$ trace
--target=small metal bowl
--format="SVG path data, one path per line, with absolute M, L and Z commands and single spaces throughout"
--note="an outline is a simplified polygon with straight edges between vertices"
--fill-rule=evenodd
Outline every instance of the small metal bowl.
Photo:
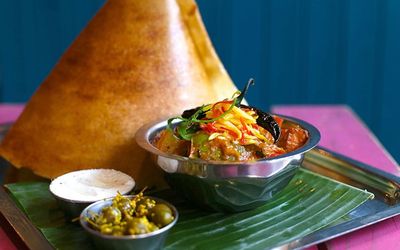
M 275 194 L 286 186 L 295 174 L 303 160 L 305 152 L 309 151 L 317 145 L 320 139 L 320 134 L 317 128 L 310 124 L 298 119 L 286 116 L 278 115 L 287 123 L 296 124 L 308 131 L 309 137 L 306 143 L 300 148 L 294 151 L 276 157 L 249 162 L 231 162 L 207 161 L 169 154 L 161 151 L 155 147 L 152 143 L 159 132 L 166 128 L 167 124 L 166 120 L 158 121 L 151 123 L 140 128 L 136 134 L 136 141 L 143 148 L 151 153 L 154 157 L 156 164 L 164 170 L 166 179 L 170 186 L 185 198 L 204 208 L 225 212 L 238 212 L 254 208 L 264 204 L 268 200 L 272 198 Z
M 64 212 L 67 219 L 76 221 L 74 219 L 79 217 L 80 213 L 88 206 L 94 202 L 87 202 L 72 200 L 67 199 L 57 196 L 53 194 L 57 202 L 57 203 Z
M 123 196 L 132 191 L 135 185 L 135 183 L 133 179 L 127 175 L 119 171 L 114 170 L 110 169 L 90 169 L 86 170 L 82 170 L 70 172 L 58 177 L 52 181 L 49 187 L 50 192 L 56 200 L 61 209 L 65 212 L 66 219 L 74 219 L 79 217 L 81 213 L 86 207 L 95 202 L 101 200 L 111 197 L 116 196 L 116 190 L 114 194 L 108 194 L 108 195 L 88 200 L 81 200 L 71 196 L 71 192 L 68 193 L 68 198 L 60 194 L 54 185 L 58 182 L 59 178 L 62 178 L 68 175 L 74 174 L 78 176 L 74 176 L 75 179 L 79 176 L 79 173 L 86 173 L 86 175 L 88 171 L 93 171 L 97 173 L 100 171 L 106 171 L 108 174 L 108 171 L 118 172 L 123 175 L 126 180 L 127 178 L 127 184 L 129 181 L 128 187 L 124 188 L 124 190 L 119 190 Z M 89 183 L 95 187 L 96 187 L 94 183 Z
M 176 223 L 179 217 L 177 209 L 173 205 L 169 203 L 164 200 L 154 197 L 147 196 L 156 201 L 167 205 L 172 211 L 174 215 L 174 219 L 171 223 L 156 231 L 150 233 L 137 235 L 118 236 L 106 235 L 100 233 L 100 232 L 90 228 L 86 219 L 90 217 L 92 214 L 96 214 L 100 213 L 103 208 L 112 204 L 112 198 L 94 203 L 83 210 L 80 216 L 80 223 L 83 228 L 88 232 L 91 238 L 97 249 L 104 249 L 108 250 L 117 249 L 147 250 L 160 249 L 163 247 L 165 240 L 169 231 Z M 133 195 L 125 196 L 126 197 L 131 198 L 135 197 Z

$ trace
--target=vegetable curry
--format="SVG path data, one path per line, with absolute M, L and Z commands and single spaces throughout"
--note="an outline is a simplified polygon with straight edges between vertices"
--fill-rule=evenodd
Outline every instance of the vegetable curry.
M 153 144 L 162 151 L 192 158 L 199 158 L 204 160 L 223 161 L 250 161 L 278 156 L 285 153 L 295 150 L 303 145 L 308 140 L 308 133 L 298 125 L 294 125 L 287 123 L 278 116 L 273 116 L 258 109 L 240 104 L 250 84 L 254 84 L 251 79 L 242 92 L 235 93 L 232 98 L 206 105 L 193 109 L 184 111 L 181 116 L 172 118 L 168 121 L 168 128 L 160 132 Z M 182 121 L 177 126 L 173 127 L 172 121 L 177 119 Z

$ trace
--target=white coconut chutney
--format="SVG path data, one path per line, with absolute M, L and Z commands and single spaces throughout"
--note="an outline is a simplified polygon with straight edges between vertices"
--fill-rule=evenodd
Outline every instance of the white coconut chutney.
M 50 191 L 55 195 L 62 198 L 76 201 L 87 202 L 92 202 L 103 199 L 113 197 L 119 192 L 122 194 L 126 194 L 134 188 L 135 184 L 134 179 L 126 174 L 116 170 L 110 169 L 90 169 L 86 170 L 74 171 L 58 177 L 51 182 L 50 187 Z

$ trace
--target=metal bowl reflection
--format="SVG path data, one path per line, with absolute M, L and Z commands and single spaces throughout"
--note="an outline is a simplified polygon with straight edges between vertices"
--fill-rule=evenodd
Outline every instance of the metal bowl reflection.
M 136 141 L 143 148 L 151 153 L 154 157 L 156 164 L 164 170 L 166 179 L 170 186 L 185 198 L 204 208 L 225 212 L 238 212 L 254 208 L 263 204 L 274 196 L 275 194 L 286 186 L 295 174 L 303 160 L 305 152 L 309 151 L 317 145 L 320 139 L 320 134 L 317 128 L 310 124 L 301 120 L 285 116 L 279 116 L 283 118 L 285 123 L 299 124 L 303 129 L 308 131 L 309 137 L 306 143 L 300 148 L 294 151 L 276 157 L 249 162 L 236 162 L 206 161 L 199 159 L 193 159 L 177 155 L 168 154 L 157 149 L 152 143 L 159 132 L 166 128 L 167 124 L 166 120 L 158 121 L 145 125 L 139 129 L 136 135 Z

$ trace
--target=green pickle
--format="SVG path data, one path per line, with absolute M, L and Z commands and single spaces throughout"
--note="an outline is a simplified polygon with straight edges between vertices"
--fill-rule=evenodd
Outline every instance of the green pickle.
M 130 199 L 119 194 L 113 199 L 111 206 L 104 207 L 99 214 L 94 214 L 89 218 L 87 220 L 91 228 L 107 235 L 121 236 L 124 235 L 136 235 L 149 233 L 157 230 L 171 223 L 174 219 L 173 213 L 170 207 L 163 203 L 158 203 L 154 200 L 148 197 L 143 196 L 142 191 L 140 193 L 131 199 Z
M 163 204 L 157 204 L 152 208 L 150 213 L 150 217 L 155 224 L 160 227 L 162 227 L 169 224 L 170 223 L 174 220 L 174 217 L 172 211 L 167 205 Z

